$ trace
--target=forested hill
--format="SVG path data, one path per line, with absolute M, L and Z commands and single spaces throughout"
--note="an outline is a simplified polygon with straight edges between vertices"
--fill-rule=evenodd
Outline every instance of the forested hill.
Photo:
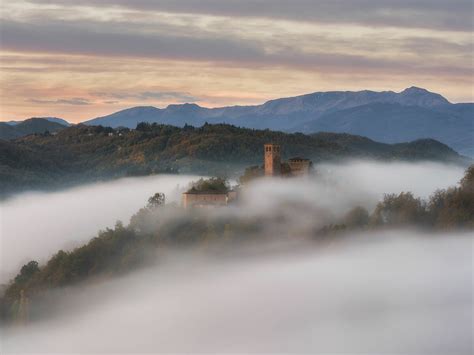
M 7 122 L 0 122 L 0 139 L 7 140 L 18 138 L 32 134 L 36 134 L 48 132 L 51 133 L 59 131 L 67 127 L 69 125 L 66 121 L 56 118 L 49 117 L 47 118 L 32 118 L 22 121 L 17 122 L 13 121 Z
M 363 137 L 344 134 L 322 133 L 311 135 L 282 133 L 268 130 L 256 130 L 236 127 L 224 124 L 207 125 L 197 128 L 186 126 L 182 128 L 164 125 L 139 124 L 136 130 L 114 130 L 108 127 L 79 125 L 63 129 L 55 135 L 41 134 L 27 136 L 10 142 L 0 141 L 0 193 L 5 194 L 29 188 L 55 188 L 63 185 L 125 176 L 144 175 L 164 172 L 173 173 L 194 173 L 210 175 L 225 175 L 230 176 L 240 173 L 245 166 L 262 163 L 263 144 L 269 142 L 282 144 L 283 158 L 302 156 L 310 158 L 316 163 L 323 161 L 354 158 L 365 158 L 389 160 L 423 160 L 465 162 L 463 158 L 447 146 L 434 140 L 420 140 L 408 143 L 390 145 L 376 142 Z

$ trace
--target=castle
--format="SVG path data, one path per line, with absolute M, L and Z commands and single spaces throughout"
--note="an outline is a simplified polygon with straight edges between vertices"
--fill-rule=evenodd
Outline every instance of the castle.
M 292 158 L 285 162 L 281 161 L 281 149 L 280 145 L 274 144 L 264 144 L 264 167 L 260 174 L 269 177 L 290 177 L 308 175 L 311 171 L 313 166 L 311 160 L 298 157 Z M 225 206 L 236 201 L 238 196 L 236 191 L 228 189 L 222 181 L 216 178 L 209 181 L 217 182 L 217 186 L 208 185 L 207 187 L 193 187 L 186 192 L 182 194 L 182 204 L 184 208 L 195 207 L 214 207 Z
M 192 191 L 188 191 L 182 194 L 182 205 L 184 208 L 197 207 L 203 208 L 210 207 L 214 207 L 225 206 L 236 200 L 237 194 L 235 190 L 230 190 L 226 192 L 222 192 L 198 191 L 199 192 Z
M 308 175 L 311 171 L 313 167 L 311 160 L 305 158 L 297 157 L 289 159 L 287 162 L 281 162 L 281 150 L 280 145 L 274 144 L 264 144 L 264 172 L 265 176 L 269 177 L 280 176 L 288 177 L 293 176 L 299 176 Z

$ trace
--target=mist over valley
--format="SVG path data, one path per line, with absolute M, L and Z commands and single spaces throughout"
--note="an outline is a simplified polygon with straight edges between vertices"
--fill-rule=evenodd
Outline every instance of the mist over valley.
M 0 354 L 204 354 L 391 354 L 456 355 L 473 354 L 474 121 L 472 0 L 290 0 L 155 0 L 25 0 L 0 2 Z
M 34 260 L 49 267 L 59 249 L 74 253 L 101 229 L 114 228 L 98 238 L 119 233 L 125 227 L 114 225 L 117 219 L 132 229 L 137 236 L 153 233 L 162 246 L 155 249 L 144 244 L 137 261 L 116 274 L 110 271 L 81 277 L 80 286 L 73 284 L 45 290 L 30 300 L 30 322 L 25 326 L 3 328 L 5 352 L 118 352 L 180 352 L 293 351 L 304 352 L 351 351 L 370 352 L 402 350 L 416 352 L 465 352 L 471 348 L 469 328 L 472 303 L 470 254 L 471 232 L 432 230 L 409 224 L 379 229 L 351 229 L 321 233 L 325 226 L 340 222 L 355 206 L 374 211 L 385 194 L 399 194 L 407 190 L 426 201 L 434 191 L 456 185 L 465 173 L 463 167 L 438 163 L 387 163 L 354 160 L 339 164 L 315 165 L 316 175 L 291 179 L 263 178 L 246 185 L 236 206 L 192 211 L 180 208 L 181 193 L 199 177 L 162 175 L 124 179 L 53 192 L 24 193 L 2 202 L 2 282 L 7 282 L 25 261 Z M 165 192 L 168 208 L 136 213 L 152 194 Z M 60 340 L 53 347 L 43 341 L 50 336 Z M 448 326 L 452 336 L 443 338 Z M 343 333 L 346 341 L 337 341 Z
M 57 313 L 49 313 L 48 321 L 32 323 L 24 328 L 4 329 L 2 350 L 8 353 L 31 352 L 63 353 L 72 352 L 88 353 L 185 352 L 341 352 L 377 353 L 382 352 L 421 353 L 451 353 L 468 354 L 472 349 L 472 288 L 471 249 L 472 235 L 452 233 L 434 236 L 408 230 L 400 230 L 393 232 L 372 232 L 363 236 L 351 235 L 349 244 L 320 248 L 303 244 L 291 247 L 280 245 L 271 249 L 258 246 L 229 255 L 209 257 L 198 253 L 172 253 L 156 265 L 123 277 L 80 288 L 67 288 L 49 295 Z

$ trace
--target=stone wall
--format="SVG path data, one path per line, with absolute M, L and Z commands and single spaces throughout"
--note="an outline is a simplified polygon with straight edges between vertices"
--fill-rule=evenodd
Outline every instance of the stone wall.
M 182 198 L 182 204 L 184 208 L 194 207 L 215 206 L 223 206 L 227 205 L 228 199 L 227 194 L 210 194 L 198 193 L 200 194 L 192 193 L 183 193 Z

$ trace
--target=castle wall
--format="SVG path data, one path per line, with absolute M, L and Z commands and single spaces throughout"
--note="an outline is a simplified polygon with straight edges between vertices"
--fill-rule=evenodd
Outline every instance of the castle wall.
M 291 171 L 291 175 L 295 176 L 308 175 L 310 172 L 312 165 L 311 161 L 306 159 L 297 159 L 288 161 Z
M 182 193 L 182 204 L 184 208 L 194 207 L 215 206 L 222 206 L 227 205 L 228 198 L 227 194 L 200 194 Z
M 237 191 L 231 190 L 233 191 L 229 191 L 227 196 L 228 198 L 227 202 L 229 202 L 227 203 L 233 202 L 237 200 L 237 195 L 238 197 Z

